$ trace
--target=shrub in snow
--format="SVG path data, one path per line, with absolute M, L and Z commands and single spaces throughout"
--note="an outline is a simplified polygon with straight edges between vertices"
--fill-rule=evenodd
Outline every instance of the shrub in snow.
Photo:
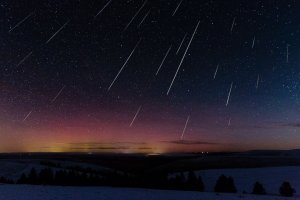
M 266 191 L 262 184 L 258 182 L 257 181 L 254 185 L 253 189 L 252 194 L 265 195 L 266 193 Z
M 204 186 L 201 176 L 197 177 L 194 172 L 190 171 L 188 174 L 187 180 L 185 184 L 185 186 L 187 190 L 204 191 Z
M 227 177 L 223 175 L 221 175 L 218 179 L 214 188 L 215 193 L 216 192 L 229 193 L 236 193 L 237 191 L 235 186 L 234 181 L 232 177 Z
M 284 181 L 280 187 L 279 191 L 282 196 L 291 197 L 293 196 L 295 192 L 296 192 L 294 188 L 292 188 L 289 182 L 285 181 L 285 183 Z

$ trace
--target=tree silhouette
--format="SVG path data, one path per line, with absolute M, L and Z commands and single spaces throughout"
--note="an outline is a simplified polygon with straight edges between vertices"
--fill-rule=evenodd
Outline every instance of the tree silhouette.
M 197 186 L 199 190 L 200 191 L 204 191 L 205 187 L 203 182 L 201 176 L 199 176 L 197 182 Z
M 53 171 L 49 168 L 44 168 L 46 169 L 42 169 L 39 174 L 38 176 L 39 182 L 38 180 L 39 184 L 47 185 L 49 185 L 53 184 L 54 178 Z
M 35 169 L 36 168 L 32 168 L 28 176 L 28 183 L 33 184 L 38 184 L 38 178 L 37 173 Z
M 15 182 L 11 180 L 2 176 L 0 178 L 0 183 L 12 184 Z
M 198 181 L 196 176 L 194 172 L 190 171 L 188 173 L 186 184 L 185 183 L 186 189 L 191 190 L 195 190 L 199 189 L 197 187 L 197 183 Z
M 23 173 L 22 174 L 18 180 L 17 183 L 20 184 L 27 184 L 28 183 L 28 179 L 26 175 Z
M 183 178 L 183 188 L 185 188 L 187 190 L 198 191 L 202 191 L 204 190 L 204 186 L 201 176 L 197 177 L 195 173 L 193 171 L 189 171 L 188 174 L 186 181 L 185 182 Z
M 257 182 L 255 182 L 252 193 L 253 194 L 265 195 L 266 193 L 265 189 L 261 183 Z
M 236 188 L 234 184 L 234 181 L 232 177 L 226 177 L 225 175 L 221 175 L 218 179 L 216 183 L 215 188 L 214 187 L 215 192 L 230 193 L 235 193 L 237 192 Z
M 285 181 L 285 183 L 284 181 L 280 187 L 279 191 L 282 196 L 291 197 L 293 196 L 295 192 L 296 192 L 294 188 L 292 188 L 289 182 Z
M 171 189 L 176 189 L 180 190 L 180 189 L 184 188 L 185 182 L 185 178 L 183 174 L 184 173 L 179 173 L 181 174 L 178 174 L 174 177 L 169 180 L 170 188 Z

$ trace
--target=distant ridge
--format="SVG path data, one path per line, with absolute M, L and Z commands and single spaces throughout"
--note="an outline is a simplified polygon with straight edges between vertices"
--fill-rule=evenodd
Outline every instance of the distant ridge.
M 257 156 L 300 156 L 300 149 L 294 149 L 290 150 L 253 150 L 242 152 L 235 153 L 238 155 L 245 155 L 252 156 L 250 155 Z

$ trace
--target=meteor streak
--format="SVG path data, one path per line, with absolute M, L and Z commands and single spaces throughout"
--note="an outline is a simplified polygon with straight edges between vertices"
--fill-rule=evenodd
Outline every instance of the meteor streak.
M 259 73 L 257 78 L 256 85 L 256 89 L 257 89 L 259 84 L 260 78 Z
M 18 66 L 22 64 L 24 62 L 32 55 L 32 51 L 26 55 L 17 65 Z
M 130 124 L 129 126 L 130 128 L 133 124 L 140 111 L 142 106 L 140 106 L 135 114 L 135 115 Z
M 23 122 L 25 122 L 27 118 L 31 115 L 32 111 L 30 111 L 25 117 L 22 121 Z
M 215 79 L 218 71 L 219 65 L 220 64 L 218 64 L 215 71 L 213 79 Z
M 48 44 L 60 31 L 71 21 L 69 20 L 60 28 L 47 40 L 46 44 Z
M 157 76 L 163 64 L 171 49 L 172 45 L 171 45 L 167 51 L 158 69 L 156 73 L 156 77 Z
M 194 37 L 196 32 L 197 32 L 198 27 L 200 22 L 200 19 L 197 24 L 190 40 L 186 49 L 182 58 L 178 67 L 171 83 L 168 89 L 167 94 L 168 95 L 170 91 L 178 73 L 182 64 L 187 52 Z
M 122 66 L 117 74 L 108 88 L 108 92 L 110 90 L 114 83 L 117 79 L 122 71 L 126 65 L 130 58 L 133 54 L 139 44 L 141 40 L 141 38 L 137 43 L 132 51 L 128 57 L 125 62 Z
M 236 17 L 234 17 L 231 27 L 230 32 L 232 33 L 235 23 Z
M 94 19 L 100 14 L 101 14 L 102 11 L 110 4 L 112 0 L 111 0 L 107 2 L 104 6 L 94 17 Z
M 15 26 L 11 28 L 8 32 L 9 33 L 19 26 L 34 14 L 34 12 L 31 12 L 30 14 L 25 17 L 25 18 L 18 22 Z
M 141 7 L 139 9 L 129 22 L 126 26 L 122 32 L 126 31 L 127 29 L 135 18 L 139 13 L 145 5 L 147 2 L 147 0 L 145 0 Z
M 186 33 L 183 38 L 176 52 L 176 56 L 180 50 L 183 43 L 186 37 L 187 33 Z
M 190 114 L 187 118 L 187 120 L 186 120 L 184 128 L 182 132 L 181 137 L 180 139 L 183 140 L 184 135 L 189 121 L 190 117 Z
M 141 25 L 145 20 L 149 14 L 151 10 L 150 8 L 149 10 L 142 19 L 138 26 L 139 28 Z
M 64 85 L 57 94 L 51 101 L 51 103 L 55 102 L 55 101 L 59 96 L 65 87 Z
M 179 4 L 177 6 L 172 15 L 173 17 L 175 15 L 180 6 L 183 1 L 184 0 L 181 0 Z
M 227 101 L 226 102 L 226 106 L 228 106 L 231 94 L 233 83 L 232 81 L 229 92 L 228 93 Z

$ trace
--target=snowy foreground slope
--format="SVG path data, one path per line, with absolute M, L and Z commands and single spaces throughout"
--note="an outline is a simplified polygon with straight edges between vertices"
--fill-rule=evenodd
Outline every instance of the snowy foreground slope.
M 220 194 L 201 192 L 175 191 L 145 189 L 127 188 L 94 187 L 72 187 L 50 186 L 42 186 L 20 185 L 0 185 L 0 199 L 3 200 L 62 200 L 118 200 L 160 200 L 158 199 L 167 200 L 179 200 L 183 199 L 196 200 L 236 200 L 240 199 L 251 200 L 294 200 L 298 198 L 287 198 L 276 196 L 261 196 L 251 195 L 229 194 Z

